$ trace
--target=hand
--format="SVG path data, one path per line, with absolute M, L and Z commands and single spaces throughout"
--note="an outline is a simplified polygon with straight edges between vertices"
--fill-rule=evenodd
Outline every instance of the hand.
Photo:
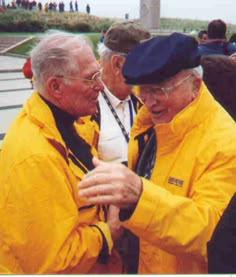
M 110 229 L 111 234 L 113 241 L 114 241 L 120 238 L 124 230 L 124 229 L 121 225 L 120 221 L 119 220 L 119 208 L 113 205 L 110 205 L 109 207 L 108 214 L 107 223 Z
M 134 207 L 138 201 L 142 191 L 142 181 L 140 177 L 128 168 L 121 164 L 111 164 L 103 162 L 98 159 L 94 157 L 93 162 L 95 166 L 95 169 L 86 174 L 83 179 L 79 183 L 79 195 L 87 198 L 88 202 L 92 204 L 113 204 L 119 207 L 126 208 Z
M 231 59 L 236 60 L 236 53 L 234 53 L 228 57 Z

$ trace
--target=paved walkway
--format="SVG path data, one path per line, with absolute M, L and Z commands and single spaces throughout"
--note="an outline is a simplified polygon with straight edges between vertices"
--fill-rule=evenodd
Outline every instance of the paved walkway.
M 19 70 L 20 72 L 25 61 L 25 57 L 17 57 L 6 55 L 0 55 L 0 71 L 14 71 Z
M 16 35 L 12 36 L 11 35 L 7 36 L 0 36 L 0 54 L 2 54 L 6 53 L 17 46 L 22 44 L 31 39 L 32 39 L 32 36 L 28 36 L 26 35 L 24 36 L 20 35 Z
M 9 125 L 19 111 L 22 105 L 32 92 L 31 85 L 29 80 L 25 78 L 22 72 L 22 67 L 26 59 L 22 57 L 15 57 L 4 55 L 0 55 L 0 120 L 0 145 L 4 136 Z
M 29 80 L 25 78 L 22 72 L 22 68 L 24 64 L 26 58 L 24 57 L 15 56 L 6 54 L 9 51 L 19 45 L 31 39 L 32 36 L 23 35 L 16 36 L 0 36 L 0 120 L 0 145 L 10 124 L 20 110 L 22 105 L 32 92 L 31 85 Z

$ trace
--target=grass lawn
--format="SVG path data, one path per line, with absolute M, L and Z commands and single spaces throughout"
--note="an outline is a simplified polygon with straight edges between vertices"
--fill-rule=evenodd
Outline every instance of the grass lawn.
M 9 53 L 20 55 L 24 55 L 27 56 L 31 50 L 37 43 L 37 35 L 39 34 L 34 33 L 30 34 L 31 35 L 35 37 L 34 38 L 20 45 L 9 51 Z M 91 41 L 92 41 L 94 48 L 95 55 L 97 56 L 96 48 L 100 35 L 100 33 L 81 33 L 84 35 L 88 36 Z M 19 35 L 19 33 L 15 33 L 15 35 Z M 11 33 L 9 33 L 9 35 L 14 35 Z M 20 35 L 23 35 L 23 33 L 20 33 Z M 29 34 L 28 32 L 27 35 L 30 35 Z M 3 35 L 3 33 L 0 34 Z

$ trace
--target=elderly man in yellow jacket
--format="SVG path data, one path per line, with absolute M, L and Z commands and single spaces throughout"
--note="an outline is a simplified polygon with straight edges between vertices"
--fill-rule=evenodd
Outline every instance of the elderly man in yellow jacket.
M 87 171 L 93 168 L 92 159 L 94 152 L 84 139 L 79 136 L 74 123 L 79 117 L 95 113 L 99 92 L 103 87 L 100 77 L 100 71 L 90 43 L 82 36 L 58 32 L 45 38 L 34 48 L 31 54 L 31 58 L 36 90 L 29 98 L 11 125 L 3 141 L 0 156 L 0 216 L 1 220 L 0 229 L 0 273 L 15 273 L 19 274 L 32 273 L 121 273 L 120 258 L 112 251 L 113 241 L 118 235 L 115 217 L 111 215 L 112 209 L 107 212 L 105 207 L 98 205 L 87 205 L 83 198 L 79 197 L 77 183 Z
M 220 217 L 236 188 L 236 128 L 235 123 L 229 115 L 213 97 L 201 79 L 200 60 L 197 42 L 191 37 L 178 33 L 174 33 L 169 36 L 160 38 L 154 38 L 139 45 L 132 49 L 126 59 L 123 69 L 123 73 L 127 83 L 139 85 L 139 95 L 144 104 L 138 113 L 131 132 L 128 163 L 131 170 L 121 165 L 109 165 L 94 158 L 96 168 L 85 176 L 83 181 L 79 183 L 80 195 L 86 198 L 89 204 L 114 204 L 121 208 L 119 216 L 124 226 L 130 230 L 139 237 L 139 256 L 132 259 L 137 261 L 137 267 L 138 273 L 207 273 L 207 250 L 206 245 Z

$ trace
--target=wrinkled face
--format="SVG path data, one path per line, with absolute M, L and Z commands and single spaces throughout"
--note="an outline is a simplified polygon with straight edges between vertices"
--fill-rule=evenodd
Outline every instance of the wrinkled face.
M 195 75 L 192 71 L 188 70 L 184 70 L 169 79 L 158 84 L 143 85 L 139 86 L 139 96 L 150 112 L 153 123 L 156 124 L 167 123 L 171 121 L 177 113 L 178 114 L 182 110 L 190 103 L 195 99 L 198 94 L 199 89 L 201 81 L 201 79 Z
M 79 73 L 75 74 L 70 74 L 62 76 L 56 76 L 52 77 L 57 86 L 50 85 L 52 90 L 54 94 L 53 94 L 56 99 L 56 102 L 61 109 L 67 112 L 76 117 L 94 114 L 97 109 L 96 105 L 97 105 L 99 91 L 104 89 L 100 77 L 100 72 L 95 56 L 90 48 L 84 48 L 79 51 L 75 58 L 79 68 Z M 58 98 L 56 92 L 58 89 Z
M 117 54 L 113 54 L 109 60 L 105 59 L 101 61 L 101 65 L 103 69 L 102 80 L 103 78 L 104 83 L 113 94 L 118 98 L 122 100 L 132 93 L 132 86 L 126 84 L 122 73 L 122 69 L 125 61 L 126 55 Z

